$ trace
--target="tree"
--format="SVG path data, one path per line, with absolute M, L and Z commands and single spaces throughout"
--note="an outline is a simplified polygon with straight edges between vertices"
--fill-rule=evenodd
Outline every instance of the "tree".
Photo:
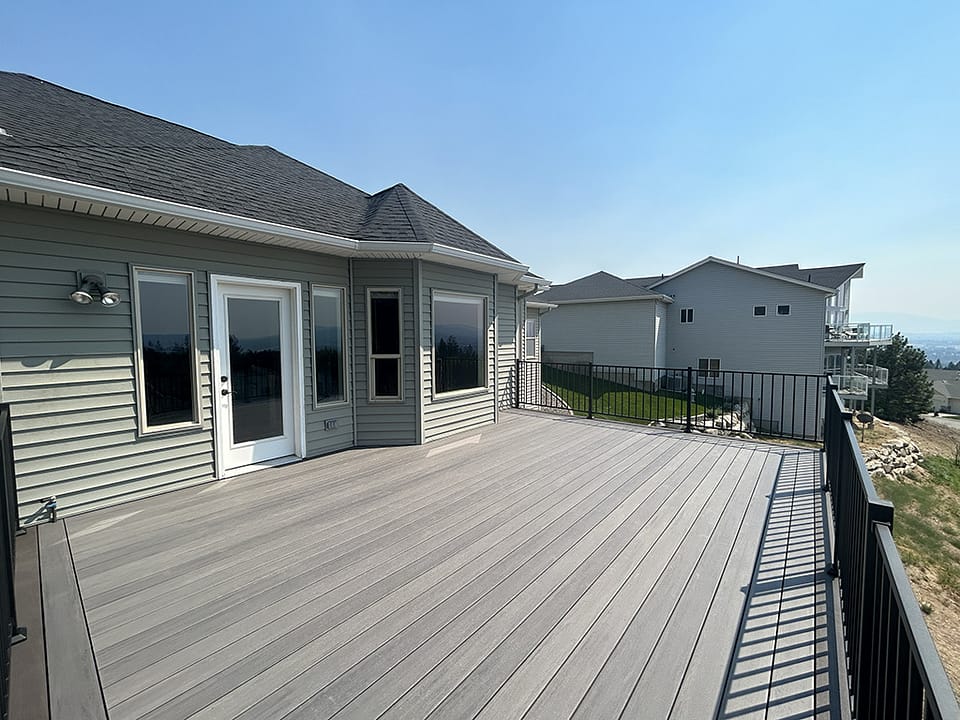
M 933 395 L 933 386 L 924 370 L 927 360 L 924 351 L 909 345 L 908 339 L 898 332 L 893 338 L 890 345 L 879 349 L 877 356 L 877 364 L 889 369 L 889 380 L 888 389 L 877 392 L 876 412 L 880 417 L 897 422 L 907 422 L 919 420 L 921 415 L 931 410 Z

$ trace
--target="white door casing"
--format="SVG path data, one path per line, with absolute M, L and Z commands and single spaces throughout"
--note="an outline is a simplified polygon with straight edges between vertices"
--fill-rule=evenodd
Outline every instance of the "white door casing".
M 299 283 L 221 276 L 210 276 L 210 297 L 212 356 L 212 381 L 217 469 L 217 478 L 305 457 L 304 386 L 301 287 Z M 241 338 L 238 344 L 245 344 L 250 352 L 265 351 L 276 372 L 260 373 L 262 377 L 252 377 L 251 372 L 231 367 L 230 336 L 244 335 L 245 331 L 255 337 Z

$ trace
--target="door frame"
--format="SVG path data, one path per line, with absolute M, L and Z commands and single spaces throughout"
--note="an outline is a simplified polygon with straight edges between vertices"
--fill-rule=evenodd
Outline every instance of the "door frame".
M 236 468 L 226 469 L 226 443 L 228 436 L 227 419 L 220 400 L 220 376 L 229 375 L 225 359 L 221 355 L 219 341 L 226 327 L 227 318 L 222 300 L 221 287 L 225 285 L 234 285 L 285 290 L 290 298 L 290 331 L 292 358 L 292 384 L 294 459 L 303 459 L 306 453 L 304 360 L 302 286 L 301 282 L 271 280 L 247 277 L 209 274 L 208 300 L 210 309 L 211 395 L 214 422 L 215 478 L 220 479 L 262 468 L 290 462 L 291 458 L 281 458 Z

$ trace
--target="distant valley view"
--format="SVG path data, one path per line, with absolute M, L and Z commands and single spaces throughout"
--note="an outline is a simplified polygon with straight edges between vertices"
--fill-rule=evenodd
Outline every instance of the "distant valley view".
M 902 332 L 908 338 L 910 344 L 924 352 L 929 362 L 934 364 L 939 360 L 941 365 L 945 367 L 950 363 L 960 363 L 960 331 L 951 333 L 919 333 L 911 334 Z

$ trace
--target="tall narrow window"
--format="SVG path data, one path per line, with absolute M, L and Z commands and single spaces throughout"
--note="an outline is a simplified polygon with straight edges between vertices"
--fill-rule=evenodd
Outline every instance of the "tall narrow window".
M 139 409 L 141 430 L 167 429 L 198 422 L 196 347 L 194 324 L 192 276 L 188 273 L 136 270 L 136 319 L 140 343 L 139 394 Z
M 537 319 L 527 319 L 525 322 L 525 357 L 528 359 L 536 359 L 537 355 Z
M 368 295 L 369 321 L 369 352 L 370 398 L 375 399 L 402 399 L 401 313 L 400 290 L 369 290 Z
M 342 401 L 346 399 L 345 388 L 346 368 L 344 346 L 344 290 L 337 288 L 313 287 L 313 327 L 315 400 L 317 404 Z
M 681 316 L 680 320 L 682 324 L 688 324 L 694 322 L 694 308 L 682 308 L 680 312 L 681 312 Z
M 459 296 L 435 293 L 433 299 L 434 391 L 440 393 L 484 387 L 486 383 L 486 347 L 485 298 L 479 297 Z

